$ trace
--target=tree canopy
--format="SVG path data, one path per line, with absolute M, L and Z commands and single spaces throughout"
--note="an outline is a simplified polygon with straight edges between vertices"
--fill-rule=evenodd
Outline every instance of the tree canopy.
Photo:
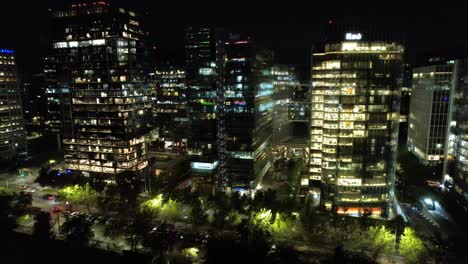
M 427 254 L 426 249 L 421 239 L 417 237 L 414 230 L 408 227 L 407 226 L 404 230 L 403 234 L 400 239 L 399 249 L 399 253 L 406 258 L 409 263 L 423 263 L 424 258 Z

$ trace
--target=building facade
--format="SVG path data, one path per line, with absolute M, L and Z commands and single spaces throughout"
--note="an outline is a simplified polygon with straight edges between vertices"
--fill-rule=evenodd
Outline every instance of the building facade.
M 185 53 L 186 51 L 185 64 L 186 82 L 188 95 L 187 106 L 188 116 L 190 121 L 188 130 L 187 153 L 191 161 L 192 174 L 196 180 L 195 181 L 200 188 L 211 188 L 217 184 L 219 167 L 218 148 L 218 140 L 217 95 L 219 90 L 222 89 L 222 83 L 224 59 L 224 38 L 223 31 L 209 27 L 187 27 L 185 33 Z
M 111 177 L 123 171 L 140 171 L 147 166 L 145 135 L 148 131 L 148 123 L 151 119 L 148 83 L 145 77 L 145 61 L 147 54 L 145 43 L 145 32 L 142 27 L 142 17 L 135 12 L 103 1 L 95 2 L 82 1 L 52 11 L 53 27 L 53 56 L 56 60 L 56 70 L 63 77 L 64 89 L 68 86 L 70 94 L 71 128 L 64 136 L 65 161 L 69 169 Z
M 359 32 L 344 32 L 340 41 L 330 41 L 320 48 L 314 50 L 312 58 L 311 123 L 311 132 L 309 174 L 302 181 L 302 185 L 312 185 L 316 181 L 322 181 L 322 201 L 329 209 L 333 204 L 339 213 L 355 215 L 368 211 L 375 215 L 384 215 L 393 194 L 396 153 L 398 133 L 400 87 L 399 82 L 401 73 L 404 47 L 396 42 L 365 40 L 366 36 Z
M 406 143 L 408 136 L 408 122 L 410 103 L 411 94 L 412 86 L 412 67 L 408 64 L 404 64 L 402 73 L 401 82 L 402 89 L 401 93 L 400 108 L 400 118 L 399 139 L 400 143 Z
M 185 154 L 186 150 L 189 124 L 189 120 L 187 114 L 187 91 L 185 71 L 182 67 L 168 66 L 162 66 L 157 68 L 154 74 L 156 82 L 156 86 L 155 99 L 153 103 L 153 116 L 157 132 L 157 138 L 155 148 L 160 151 L 177 153 L 181 154 Z
M 21 93 L 19 85 L 18 74 L 15 58 L 15 53 L 13 50 L 5 49 L 0 49 L 0 164 L 7 165 L 7 164 L 17 160 L 21 155 L 26 155 L 26 132 L 24 126 L 24 122 L 22 108 Z
M 446 151 L 446 157 L 444 161 L 444 175 L 442 181 L 446 187 L 452 191 L 456 192 L 466 206 L 468 199 L 468 60 L 453 60 L 453 72 L 455 81 L 450 100 L 449 113 L 449 124 Z
M 224 112 L 222 117 L 224 133 L 218 133 L 225 148 L 224 157 L 221 157 L 221 163 L 225 165 L 225 170 L 220 177 L 226 179 L 233 190 L 246 191 L 254 189 L 272 166 L 272 155 L 271 151 L 273 132 L 272 116 L 274 104 L 273 96 L 274 92 L 272 70 L 273 52 L 258 48 L 250 38 L 235 34 L 230 34 L 226 42 L 225 83 L 223 97 Z
M 289 135 L 284 142 L 285 144 L 298 145 L 298 146 L 302 145 L 303 148 L 309 148 L 310 126 L 310 92 L 311 86 L 308 84 L 301 84 L 295 86 L 292 98 L 288 105 L 288 112 L 287 119 L 289 123 L 290 128 Z
M 274 146 L 281 145 L 281 143 L 287 140 L 291 133 L 291 128 L 288 116 L 288 107 L 292 99 L 294 93 L 294 89 L 300 84 L 297 80 L 294 67 L 287 65 L 274 65 L 271 72 L 273 81 L 273 94 L 272 96 L 274 101 L 273 116 L 273 139 L 272 141 Z
M 48 134 L 57 134 L 59 146 L 60 146 L 64 134 L 68 135 L 71 134 L 71 110 L 70 91 L 69 87 L 70 81 L 69 71 L 65 68 L 62 72 L 61 68 L 57 72 L 57 60 L 52 56 L 48 56 L 43 59 L 43 72 L 45 77 L 46 87 L 47 109 L 45 125 L 45 129 Z
M 448 61 L 445 63 L 427 66 L 419 67 L 413 69 L 413 83 L 410 108 L 408 135 L 408 148 L 413 153 L 424 163 L 431 163 L 442 162 L 444 155 L 449 113 L 450 97 L 457 79 L 455 75 L 454 61 Z
M 23 108 L 25 124 L 25 128 L 28 134 L 33 135 L 31 134 L 37 135 L 42 134 L 44 130 L 44 125 L 46 118 L 47 108 L 46 85 L 46 81 L 45 76 L 43 73 L 33 74 L 22 79 L 22 85 L 23 91 L 22 95 L 23 103 Z

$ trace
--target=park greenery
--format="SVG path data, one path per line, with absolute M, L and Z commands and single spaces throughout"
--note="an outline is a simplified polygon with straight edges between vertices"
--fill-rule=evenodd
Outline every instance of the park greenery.
M 159 220 L 168 221 L 185 221 L 199 225 L 210 225 L 216 228 L 220 226 L 217 212 L 229 212 L 221 216 L 221 226 L 240 233 L 244 237 L 261 234 L 269 243 L 280 244 L 290 244 L 294 241 L 301 241 L 308 244 L 315 244 L 323 246 L 328 245 L 330 249 L 341 248 L 350 252 L 360 252 L 365 248 L 366 254 L 374 263 L 382 254 L 389 256 L 399 253 L 405 257 L 418 260 L 428 253 L 425 246 L 409 227 L 404 227 L 404 222 L 400 218 L 390 221 L 386 221 L 370 218 L 366 215 L 361 218 L 355 218 L 339 215 L 333 212 L 327 213 L 320 212 L 315 208 L 305 208 L 297 212 L 282 209 L 276 205 L 274 197 L 271 203 L 267 202 L 272 191 L 261 192 L 257 193 L 261 198 L 245 200 L 245 205 L 238 206 L 240 197 L 236 195 L 221 198 L 216 202 L 208 197 L 202 197 L 196 196 L 190 204 L 185 203 L 172 194 L 172 198 L 166 197 L 171 195 L 159 194 L 141 203 L 141 209 L 146 212 L 150 212 L 152 216 Z M 404 250 L 414 246 L 419 250 Z M 191 213 L 188 219 L 183 217 Z M 205 219 L 204 223 L 199 219 Z
M 418 237 L 413 229 L 406 227 L 403 234 L 400 239 L 399 247 L 399 251 L 400 255 L 404 256 L 408 263 L 423 263 L 427 261 L 428 253 L 425 248 L 423 241 Z
M 149 195 L 140 195 L 142 181 L 134 174 L 129 172 L 123 173 L 115 183 L 108 183 L 99 178 L 93 177 L 86 180 L 71 181 L 63 185 L 57 193 L 62 200 L 70 202 L 75 209 L 77 205 L 86 207 L 89 214 L 95 207 L 103 214 L 118 214 L 113 220 L 105 223 L 104 235 L 115 240 L 126 240 L 133 252 L 142 247 L 149 250 L 162 261 L 174 255 L 175 245 L 180 238 L 172 224 L 181 223 L 185 225 L 208 230 L 228 231 L 230 237 L 212 237 L 206 246 L 206 255 L 207 263 L 218 260 L 220 252 L 219 245 L 228 245 L 235 249 L 244 250 L 248 256 L 261 262 L 266 255 L 274 255 L 279 258 L 292 258 L 291 247 L 298 243 L 322 248 L 334 253 L 337 259 L 368 259 L 373 262 L 383 255 L 390 256 L 397 254 L 405 257 L 409 263 L 421 263 L 427 259 L 429 246 L 410 228 L 399 218 L 389 221 L 374 219 L 365 213 L 361 219 L 340 215 L 333 211 L 326 211 L 299 203 L 295 197 L 299 189 L 301 164 L 297 162 L 289 162 L 286 188 L 275 190 L 257 190 L 254 196 L 241 195 L 235 191 L 229 194 L 221 192 L 209 193 L 192 192 L 188 189 L 166 188 L 153 188 L 154 192 Z M 68 244 L 80 247 L 87 246 L 93 236 L 92 223 L 84 216 L 67 217 L 66 222 L 61 226 L 61 234 Z M 33 233 L 36 238 L 46 240 L 54 239 L 50 224 L 50 214 L 37 214 Z M 25 195 L 13 195 L 1 194 L 0 205 L 8 212 L 14 212 L 14 207 L 23 208 L 30 206 L 30 199 Z M 0 220 L 7 225 L 14 227 L 16 223 L 9 220 L 12 213 L 1 213 Z M 191 249 L 181 251 L 178 257 L 182 255 L 192 258 L 200 254 Z M 42 174 L 57 177 L 57 173 L 44 170 Z
M 92 223 L 83 215 L 79 215 L 74 217 L 68 217 L 65 222 L 61 226 L 61 233 L 64 237 L 66 243 L 73 247 L 84 247 L 88 245 L 91 239 L 94 235 L 92 228 Z
M 163 194 L 160 194 L 142 203 L 140 207 L 142 211 L 145 211 L 150 213 L 165 221 L 172 221 L 183 220 L 183 214 L 188 212 L 188 207 L 177 201 L 169 197 L 163 196 Z
M 86 206 L 88 213 L 91 213 L 91 207 L 95 202 L 97 198 L 95 190 L 91 188 L 89 184 L 83 185 L 75 185 L 66 187 L 59 190 L 58 194 L 73 205 L 75 204 L 82 205 Z

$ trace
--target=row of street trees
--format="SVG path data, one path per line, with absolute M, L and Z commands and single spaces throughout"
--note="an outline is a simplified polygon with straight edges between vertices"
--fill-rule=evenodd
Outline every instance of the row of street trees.
M 171 188 L 160 188 L 158 194 L 147 199 L 140 197 L 141 183 L 133 173 L 127 172 L 116 177 L 116 184 L 108 184 L 96 178 L 91 178 L 85 183 L 72 185 L 61 189 L 59 194 L 72 203 L 86 206 L 89 213 L 96 206 L 102 213 L 118 212 L 118 218 L 106 228 L 106 236 L 126 239 L 134 250 L 139 245 L 149 246 L 157 235 L 150 233 L 153 221 L 185 222 L 199 226 L 209 226 L 219 229 L 228 229 L 237 232 L 246 241 L 253 240 L 256 235 L 269 243 L 292 244 L 297 241 L 313 244 L 319 241 L 333 248 L 341 248 L 352 251 L 359 251 L 363 249 L 375 260 L 382 255 L 402 254 L 411 262 L 419 262 L 427 257 L 426 246 L 411 229 L 404 227 L 400 220 L 384 223 L 365 216 L 359 219 L 340 216 L 335 213 L 323 213 L 307 206 L 298 205 L 294 198 L 284 197 L 278 198 L 274 190 L 258 191 L 253 199 L 235 192 L 228 196 L 220 192 L 213 195 L 204 194 Z M 75 229 L 65 226 L 62 234 L 71 235 Z M 67 225 L 84 225 L 83 220 L 74 220 Z M 295 183 L 294 171 L 289 179 Z M 300 165 L 294 165 L 295 171 L 300 169 Z M 411 246 L 419 250 L 410 250 Z M 88 230 L 82 227 L 78 230 Z M 73 235 L 69 241 L 74 241 Z M 162 233 L 168 237 L 167 232 Z

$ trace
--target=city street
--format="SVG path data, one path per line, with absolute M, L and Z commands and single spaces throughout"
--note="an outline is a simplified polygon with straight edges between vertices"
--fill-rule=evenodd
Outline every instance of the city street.
M 409 218 L 410 223 L 418 232 L 439 242 L 445 244 L 450 242 L 452 238 L 457 237 L 459 234 L 460 227 L 455 223 L 451 217 L 441 205 L 438 201 L 433 201 L 434 207 L 433 209 L 427 206 L 422 198 L 419 205 L 401 203 L 402 207 Z
M 32 207 L 36 207 L 41 209 L 43 211 L 51 212 L 54 207 L 63 207 L 63 202 L 57 202 L 54 200 L 49 200 L 42 198 L 47 193 L 43 191 L 51 190 L 51 188 L 46 187 L 42 187 L 37 183 L 33 182 L 39 173 L 39 168 L 29 168 L 29 175 L 25 177 L 21 177 L 15 172 L 5 173 L 1 175 L 2 182 L 5 187 L 9 190 L 15 192 L 20 192 L 23 185 L 26 185 L 26 190 L 24 191 L 31 193 L 33 199 L 32 203 Z
M 429 237 L 435 239 L 439 236 L 437 234 L 438 232 L 437 227 L 435 223 L 431 222 L 421 214 L 420 210 L 417 206 L 409 204 L 403 203 L 400 204 L 408 217 L 409 221 L 409 224 L 415 228 L 419 233 L 427 237 Z
M 53 228 L 56 237 L 60 237 L 59 230 L 57 224 L 57 220 L 58 218 L 60 225 L 64 223 L 65 218 L 61 212 L 58 217 L 57 214 L 53 213 L 53 209 L 57 207 L 64 211 L 65 209 L 65 201 L 60 201 L 44 199 L 44 195 L 51 193 L 56 194 L 57 190 L 50 187 L 42 187 L 37 183 L 33 182 L 38 175 L 40 168 L 34 167 L 29 169 L 28 167 L 29 175 L 21 178 L 17 172 L 10 172 L 1 174 L 2 185 L 9 191 L 18 192 L 22 191 L 21 186 L 26 185 L 26 191 L 32 194 L 32 208 L 37 208 L 42 211 L 50 213 L 53 223 Z M 129 250 L 130 246 L 123 240 L 113 240 L 105 236 L 104 235 L 104 225 L 95 223 L 93 227 L 94 236 L 92 242 L 94 245 L 102 249 L 108 250 L 112 250 L 116 252 L 120 252 L 123 250 Z M 33 216 L 28 216 L 19 221 L 19 226 L 16 230 L 24 233 L 31 234 L 34 223 L 35 222 Z M 58 169 L 62 167 L 62 164 L 55 164 L 51 169 Z M 74 209 L 80 211 L 81 207 L 75 206 Z

